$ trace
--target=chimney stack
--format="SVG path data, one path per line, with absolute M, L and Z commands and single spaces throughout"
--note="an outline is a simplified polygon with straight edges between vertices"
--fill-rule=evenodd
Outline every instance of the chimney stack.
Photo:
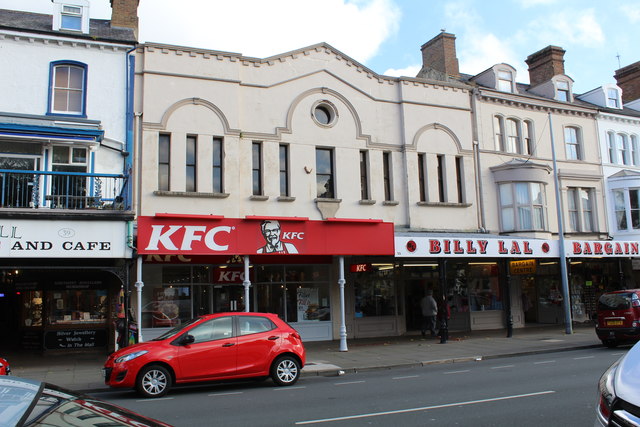
M 560 47 L 551 45 L 528 56 L 525 62 L 526 62 L 529 67 L 530 86 L 534 87 L 542 83 L 549 81 L 554 75 L 564 74 L 564 60 L 563 58 L 566 51 Z
M 423 62 L 423 70 L 430 69 L 443 73 L 447 76 L 457 79 L 460 75 L 459 70 L 459 65 L 456 53 L 455 39 L 455 35 L 446 32 L 442 32 L 426 43 L 421 47 Z
M 623 103 L 630 102 L 640 98 L 640 61 L 639 61 L 615 71 L 614 77 L 616 80 L 618 86 L 623 90 L 622 97 Z
M 138 34 L 138 18 L 137 11 L 140 0 L 110 0 L 112 9 L 111 24 L 112 27 L 121 27 L 133 29 L 137 40 Z

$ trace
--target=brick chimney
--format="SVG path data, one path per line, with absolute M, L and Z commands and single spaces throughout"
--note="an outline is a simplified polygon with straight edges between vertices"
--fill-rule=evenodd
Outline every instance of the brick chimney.
M 423 62 L 423 70 L 430 69 L 443 73 L 447 76 L 455 78 L 459 78 L 459 64 L 456 53 L 455 39 L 455 35 L 448 33 L 442 32 L 435 37 L 421 46 Z
M 540 84 L 549 81 L 554 76 L 560 74 L 564 74 L 564 60 L 563 58 L 566 51 L 560 47 L 550 45 L 528 56 L 525 61 L 529 67 L 530 87 L 534 87 Z
M 640 61 L 639 61 L 615 71 L 614 77 L 617 81 L 617 85 L 621 88 L 623 92 L 622 97 L 623 103 L 630 102 L 640 98 Z
M 137 40 L 138 32 L 138 18 L 137 11 L 140 0 L 110 0 L 112 9 L 111 24 L 112 27 L 118 27 L 131 28 L 133 30 Z

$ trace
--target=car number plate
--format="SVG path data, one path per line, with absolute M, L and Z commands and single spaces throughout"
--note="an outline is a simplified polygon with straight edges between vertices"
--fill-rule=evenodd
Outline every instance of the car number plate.
M 103 378 L 106 378 L 106 369 L 102 368 L 104 369 L 101 369 Z
M 614 321 L 607 321 L 606 324 L 608 326 L 621 326 L 623 325 L 623 321 L 621 320 L 618 320 Z

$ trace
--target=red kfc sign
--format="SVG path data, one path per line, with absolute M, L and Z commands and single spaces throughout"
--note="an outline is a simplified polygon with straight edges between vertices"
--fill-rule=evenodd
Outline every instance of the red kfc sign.
M 261 254 L 341 255 L 394 255 L 394 239 L 393 224 L 376 221 L 319 221 L 276 219 L 241 219 L 177 217 L 150 217 L 140 216 L 138 220 L 138 253 L 143 254 L 222 255 L 228 254 L 241 255 Z

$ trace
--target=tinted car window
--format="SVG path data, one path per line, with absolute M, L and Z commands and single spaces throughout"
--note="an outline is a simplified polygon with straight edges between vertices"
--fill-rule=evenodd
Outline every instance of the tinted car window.
M 605 294 L 601 296 L 598 302 L 598 310 L 618 310 L 627 309 L 631 307 L 631 302 L 633 295 L 632 293 L 619 293 L 615 294 Z
M 259 316 L 239 316 L 240 331 L 240 335 L 246 335 L 250 334 L 263 332 L 271 330 L 275 328 L 275 325 L 267 318 Z
M 194 343 L 198 343 L 220 339 L 228 338 L 232 336 L 232 317 L 223 317 L 210 320 L 195 327 L 188 332 L 195 339 Z

